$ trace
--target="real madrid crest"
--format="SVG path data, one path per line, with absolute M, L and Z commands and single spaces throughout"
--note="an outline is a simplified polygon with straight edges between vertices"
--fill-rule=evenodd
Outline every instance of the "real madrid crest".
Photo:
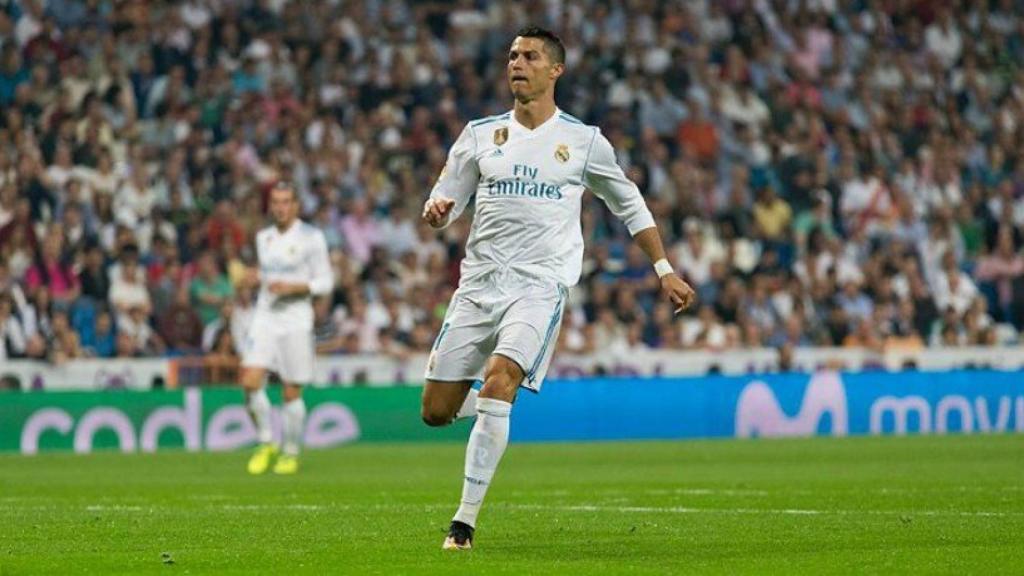
M 500 146 L 504 144 L 508 139 L 508 127 L 497 128 L 494 132 L 493 139 L 495 145 Z
M 559 144 L 556 148 L 555 157 L 558 161 L 563 163 L 567 162 L 570 158 L 570 154 L 568 145 L 564 144 Z

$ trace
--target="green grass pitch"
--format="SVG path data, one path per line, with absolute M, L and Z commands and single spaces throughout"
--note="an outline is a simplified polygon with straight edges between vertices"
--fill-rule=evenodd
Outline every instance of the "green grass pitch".
M 1024 572 L 1024 436 L 987 436 L 513 445 L 506 454 L 480 518 L 473 552 L 441 552 L 440 545 L 459 496 L 464 446 L 456 444 L 365 444 L 305 454 L 297 477 L 250 477 L 243 472 L 247 454 L 57 455 L 0 457 L 0 575 L 97 573 L 200 574 L 479 574 L 878 573 L 1006 574 Z

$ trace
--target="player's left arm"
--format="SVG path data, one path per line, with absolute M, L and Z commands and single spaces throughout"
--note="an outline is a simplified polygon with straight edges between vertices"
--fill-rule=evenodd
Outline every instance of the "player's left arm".
M 662 241 L 657 227 L 653 226 L 636 233 L 633 237 L 635 242 L 647 255 L 653 264 L 660 280 L 662 293 L 675 305 L 675 313 L 678 313 L 690 307 L 695 301 L 695 293 L 691 286 L 679 277 L 674 271 L 666 256 Z
M 311 269 L 310 280 L 306 282 L 274 282 L 269 285 L 270 292 L 278 296 L 303 296 L 310 295 L 317 296 L 329 294 L 333 288 L 333 278 L 326 241 L 322 232 L 318 231 L 310 236 L 312 243 L 309 260 Z
M 695 291 L 675 273 L 667 258 L 662 241 L 654 220 L 637 186 L 626 177 L 616 160 L 612 146 L 601 133 L 596 131 L 584 169 L 583 179 L 586 185 L 627 227 L 634 240 L 652 262 L 660 280 L 662 293 L 674 304 L 676 314 L 692 305 L 695 299 Z

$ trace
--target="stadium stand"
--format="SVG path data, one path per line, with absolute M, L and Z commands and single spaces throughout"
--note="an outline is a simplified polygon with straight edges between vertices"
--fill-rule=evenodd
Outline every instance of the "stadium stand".
M 568 46 L 568 72 L 558 85 L 560 107 L 606 133 L 627 173 L 638 183 L 668 240 L 675 265 L 698 290 L 700 306 L 678 319 L 657 296 L 657 278 L 622 226 L 593 197 L 584 201 L 583 228 L 588 246 L 581 285 L 573 291 L 559 346 L 568 351 L 838 346 L 873 349 L 1017 345 L 1024 322 L 1024 69 L 1024 14 L 1020 1 L 648 0 L 481 2 L 221 0 L 174 2 L 89 0 L 0 0 L 0 359 L 214 355 L 205 365 L 231 374 L 231 356 L 251 314 L 254 294 L 245 274 L 271 185 L 284 178 L 298 186 L 305 217 L 324 230 L 330 245 L 337 290 L 317 308 L 317 336 L 321 354 L 405 354 L 428 350 L 454 286 L 469 219 L 438 233 L 418 221 L 419 209 L 464 123 L 511 108 L 503 67 L 512 31 L 530 21 L 559 30 Z

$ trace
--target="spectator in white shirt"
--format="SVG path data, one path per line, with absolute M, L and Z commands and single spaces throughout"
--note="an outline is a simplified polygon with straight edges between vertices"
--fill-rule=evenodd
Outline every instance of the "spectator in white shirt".
M 120 186 L 115 197 L 114 208 L 118 222 L 134 228 L 138 223 L 148 219 L 156 203 L 157 195 L 150 185 L 144 171 L 138 170 L 132 172 L 130 178 Z
M 114 274 L 108 295 L 108 299 L 119 313 L 118 324 L 120 325 L 122 318 L 133 308 L 140 308 L 147 316 L 151 309 L 151 302 L 138 261 L 138 249 L 133 245 L 129 245 L 122 249 L 119 267 Z
M 978 289 L 970 278 L 956 267 L 956 261 L 951 252 L 947 252 L 943 260 L 943 271 L 938 276 L 933 287 L 935 304 L 941 310 L 951 307 L 961 317 L 968 309 L 978 294 Z
M 690 219 L 684 225 L 685 241 L 679 244 L 676 250 L 676 265 L 684 274 L 694 286 L 699 287 L 705 285 L 711 278 L 711 268 L 714 262 L 723 260 L 724 255 L 721 250 L 708 245 L 705 240 L 700 225 L 696 220 Z
M 730 87 L 725 89 L 721 105 L 721 113 L 730 120 L 746 126 L 755 137 L 759 136 L 770 119 L 770 112 L 766 104 L 754 91 L 752 85 L 748 82 L 743 82 L 737 90 Z
M 956 63 L 960 56 L 963 48 L 962 37 L 953 19 L 952 13 L 947 6 L 940 10 L 938 18 L 925 29 L 925 42 L 927 50 L 938 58 L 944 68 L 949 69 Z
M 6 294 L 0 294 L 0 360 L 5 360 L 10 357 L 16 357 L 26 354 L 27 338 L 20 322 L 13 312 L 12 302 Z

